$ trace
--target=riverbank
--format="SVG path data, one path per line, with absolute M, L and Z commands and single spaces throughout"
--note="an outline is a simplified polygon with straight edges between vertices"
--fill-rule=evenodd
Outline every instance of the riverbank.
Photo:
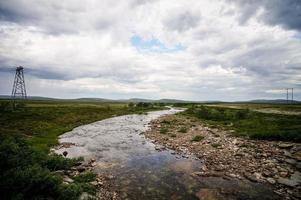
M 301 162 L 301 143 L 268 141 L 260 140 L 252 140 L 240 137 L 234 137 L 230 130 L 224 130 L 216 128 L 210 128 L 198 118 L 180 114 L 163 117 L 151 123 L 151 129 L 146 132 L 145 136 L 151 139 L 154 143 L 158 144 L 158 150 L 162 149 L 161 145 L 165 148 L 172 149 L 182 156 L 188 157 L 192 155 L 196 156 L 203 161 L 204 164 L 199 172 L 194 173 L 193 175 L 203 177 L 217 177 L 232 178 L 240 180 L 246 179 L 254 182 L 261 183 L 272 189 L 276 193 L 286 199 L 301 199 L 301 176 L 300 172 Z
M 28 100 L 25 105 L 20 103 L 17 109 L 12 110 L 8 100 L 0 100 L 0 162 L 0 196 L 4 199 L 32 199 L 36 198 L 71 199 L 77 199 L 82 193 L 87 194 L 87 193 L 94 194 L 96 186 L 92 182 L 100 177 L 94 177 L 93 173 L 87 176 L 84 174 L 74 174 L 72 168 L 78 166 L 78 159 L 67 159 L 63 156 L 58 156 L 53 154 L 49 155 L 49 149 L 58 143 L 58 136 L 81 125 L 90 123 L 112 117 L 128 114 L 143 114 L 148 111 L 162 109 L 164 107 L 151 104 L 144 104 L 140 106 L 130 105 L 123 103 L 80 102 L 67 101 L 36 101 Z

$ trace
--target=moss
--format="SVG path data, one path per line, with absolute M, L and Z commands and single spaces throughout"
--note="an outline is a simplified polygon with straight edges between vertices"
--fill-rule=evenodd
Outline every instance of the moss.
M 193 137 L 191 141 L 197 142 L 202 140 L 205 138 L 203 137 L 205 136 L 197 135 Z

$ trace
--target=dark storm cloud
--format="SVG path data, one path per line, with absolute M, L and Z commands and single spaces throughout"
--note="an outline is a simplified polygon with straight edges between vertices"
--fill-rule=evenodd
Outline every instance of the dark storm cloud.
M 240 22 L 243 23 L 247 22 L 260 8 L 264 8 L 264 12 L 261 14 L 260 19 L 267 24 L 272 25 L 281 25 L 283 28 L 296 30 L 301 31 L 301 0 L 231 0 L 229 1 L 234 2 L 239 5 L 241 9 Z
M 30 3 L 28 4 L 23 3 L 25 2 L 19 1 L 12 0 L 8 1 L 0 1 L 0 20 L 3 21 L 14 22 L 18 23 L 23 22 L 32 22 L 32 23 L 38 20 L 39 18 L 39 13 L 33 7 L 31 8 L 29 7 Z
M 78 27 L 74 24 L 75 16 L 73 14 L 80 10 L 66 8 L 56 2 L 33 1 L 17 0 L 5 0 L 0 2 L 0 22 L 9 22 L 16 23 L 22 25 L 36 26 L 44 30 L 48 34 L 54 35 L 76 33 L 78 32 Z

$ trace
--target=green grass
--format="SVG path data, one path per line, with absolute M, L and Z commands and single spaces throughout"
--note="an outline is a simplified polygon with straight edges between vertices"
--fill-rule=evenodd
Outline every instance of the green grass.
M 221 144 L 217 143 L 212 143 L 211 146 L 215 148 L 217 148 L 221 146 Z
M 12 110 L 7 101 L 0 100 L 0 195 L 2 199 L 78 199 L 79 195 L 84 191 L 93 194 L 96 189 L 88 183 L 95 179 L 95 175 L 91 173 L 87 173 L 72 177 L 75 181 L 70 184 L 63 183 L 61 175 L 54 172 L 57 170 L 67 170 L 76 165 L 78 161 L 73 159 L 66 159 L 61 156 L 48 154 L 50 147 L 57 144 L 58 140 L 58 136 L 78 126 L 111 117 L 120 115 L 137 113 L 141 114 L 151 110 L 162 109 L 162 107 L 154 106 L 150 104 L 139 104 L 139 106 L 129 106 L 126 104 L 115 103 L 111 104 L 107 103 L 87 102 L 57 101 L 27 101 L 25 107 L 20 103 L 18 109 Z
M 161 127 L 160 130 L 161 135 L 162 134 L 166 134 L 168 132 L 168 128 L 164 127 Z
M 246 136 L 255 139 L 277 140 L 301 142 L 301 115 L 291 115 L 263 113 L 258 112 L 247 109 L 222 108 L 220 107 L 194 106 L 180 114 L 188 116 L 193 116 L 198 118 L 211 126 L 220 127 L 227 129 L 234 130 L 234 134 L 238 136 Z
M 202 140 L 205 138 L 203 137 L 205 136 L 197 135 L 193 137 L 191 141 L 197 142 Z
M 32 146 L 42 151 L 48 151 L 50 146 L 56 145 L 58 136 L 63 133 L 69 131 L 78 126 L 100 120 L 118 115 L 131 114 L 135 113 L 140 114 L 145 113 L 145 111 L 163 108 L 161 107 L 128 107 L 127 104 L 112 104 L 108 103 L 86 102 L 83 103 L 79 102 L 57 101 L 29 101 L 24 109 L 11 112 L 7 111 L 0 111 L 0 134 L 16 134 L 25 135 Z
M 181 127 L 178 131 L 178 132 L 183 133 L 187 133 L 187 131 L 188 131 L 186 127 Z

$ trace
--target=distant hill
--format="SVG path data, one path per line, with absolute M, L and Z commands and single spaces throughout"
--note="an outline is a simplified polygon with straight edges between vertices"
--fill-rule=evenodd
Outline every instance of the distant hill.
M 256 103 L 265 103 L 280 104 L 286 104 L 287 102 L 287 100 L 285 99 L 271 99 L 273 100 L 265 99 L 256 99 L 254 100 L 249 101 L 247 102 Z M 296 103 L 300 103 L 300 101 L 293 100 L 295 101 L 292 102 Z M 289 102 L 291 102 L 290 100 Z
M 272 100 L 266 99 L 258 99 L 247 101 L 235 101 L 231 102 L 221 101 L 213 100 L 215 101 L 193 101 L 174 99 L 163 99 L 155 100 L 151 99 L 135 98 L 125 99 L 121 99 L 113 100 L 115 99 L 95 98 L 85 98 L 67 99 L 53 98 L 49 97 L 33 96 L 28 96 L 28 99 L 33 100 L 38 100 L 59 101 L 73 101 L 94 102 L 123 102 L 127 103 L 131 102 L 136 103 L 140 102 L 153 103 L 208 103 L 212 104 L 221 103 L 253 103 L 274 104 L 285 104 L 287 103 L 286 99 L 270 99 Z M 11 97 L 12 96 L 6 95 L 0 95 L 0 99 L 10 99 Z M 298 101 L 294 100 L 294 103 L 301 103 L 301 101 Z

